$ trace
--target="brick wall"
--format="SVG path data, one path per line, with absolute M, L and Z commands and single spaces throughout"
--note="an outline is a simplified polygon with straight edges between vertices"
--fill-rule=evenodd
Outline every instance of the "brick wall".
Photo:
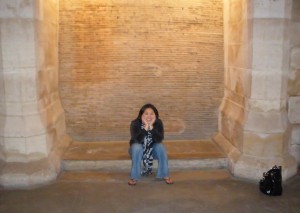
M 194 0 L 184 1 L 162 0 L 143 1 L 121 0 L 112 1 L 104 0 L 100 1 L 92 0 L 60 0 L 60 27 L 59 34 L 60 74 L 59 78 L 61 98 L 66 113 L 67 131 L 74 139 L 84 141 L 129 140 L 129 124 L 137 115 L 139 109 L 145 103 L 150 102 L 156 105 L 164 122 L 166 134 L 166 139 L 178 140 L 187 139 L 203 139 L 210 138 L 217 130 L 217 112 L 223 93 L 223 9 L 222 0 Z

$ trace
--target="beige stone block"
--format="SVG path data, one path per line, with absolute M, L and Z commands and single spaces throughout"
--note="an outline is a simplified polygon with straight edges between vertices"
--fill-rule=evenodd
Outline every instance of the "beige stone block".
M 283 65 L 283 61 L 282 59 L 286 56 L 288 52 L 285 52 L 285 50 L 283 47 L 283 43 L 275 43 L 277 44 L 272 43 L 268 43 L 262 42 L 258 40 L 253 40 L 253 50 L 252 55 L 253 53 L 252 62 L 252 68 L 255 70 L 263 70 L 267 71 L 268 70 L 272 70 L 270 71 L 276 70 L 280 71 L 282 69 Z
M 50 100 L 53 102 L 49 102 L 48 105 L 39 105 L 38 107 L 35 104 L 35 102 L 29 105 L 29 103 L 26 107 L 28 113 L 32 113 L 25 116 L 24 115 L 24 120 L 26 124 L 25 129 L 26 127 L 26 134 L 27 136 L 31 136 L 43 134 L 54 126 L 61 116 L 64 116 L 64 111 L 62 107 L 59 99 L 58 98 L 55 100 Z M 38 109 L 38 111 L 36 111 L 36 106 Z
M 6 114 L 6 103 L 4 102 L 0 102 L 0 115 L 5 116 Z
M 293 97 L 289 97 L 288 104 L 288 113 L 289 121 L 294 124 L 300 124 L 300 96 L 297 96 Z
M 19 15 L 23 18 L 35 18 L 35 14 L 36 2 L 35 0 L 19 0 L 17 1 L 18 3 L 18 9 Z
M 21 89 L 22 75 L 19 73 L 4 73 L 4 80 L 5 96 L 5 100 L 8 102 L 21 102 L 22 98 L 22 87 Z
M 225 137 L 224 136 L 224 135 L 219 132 L 212 138 L 215 143 L 220 147 L 223 152 L 227 155 L 229 162 L 228 166 L 230 166 L 232 162 L 234 162 L 238 160 L 242 153 L 241 154 L 241 150 L 238 150 L 237 147 L 233 146 L 231 142 Z
M 58 116 L 58 120 L 57 118 L 55 125 L 56 129 L 54 135 L 55 137 L 59 139 L 65 135 L 66 133 L 66 128 L 65 113 L 63 112 Z
M 2 126 L 3 125 L 4 126 L 3 130 L 3 136 L 6 137 L 24 137 L 25 132 L 24 131 L 25 124 L 24 123 L 23 116 L 1 116 L 0 114 L 0 119 L 1 123 L 3 122 Z
M 300 31 L 300 20 L 297 22 L 293 22 L 293 21 L 289 24 L 291 25 L 289 29 L 290 29 L 290 33 L 289 34 L 290 38 L 290 42 L 291 46 L 298 45 L 300 44 L 300 35 L 299 37 Z
M 41 22 L 40 24 L 39 33 L 38 52 L 39 50 L 40 65 L 46 67 L 47 69 L 50 67 L 57 67 L 58 61 L 58 35 L 56 30 L 58 27 L 57 23 L 55 21 L 54 22 L 55 18 L 54 16 L 53 21 L 49 22 Z
M 39 135 L 36 136 L 26 137 L 26 154 L 27 154 L 29 159 L 32 160 L 37 160 L 45 158 L 48 156 L 49 151 L 47 147 L 47 133 Z
M 4 116 L 22 116 L 23 114 L 22 103 L 20 102 L 3 102 L 5 103 L 0 103 L 0 114 Z
M 253 0 L 253 17 L 258 18 L 290 18 L 291 16 L 292 0 L 275 0 L 277 1 L 271 0 Z
M 56 122 L 57 119 L 60 114 L 63 113 L 63 110 L 59 99 L 55 99 L 57 100 L 52 100 L 52 102 L 48 105 L 41 109 L 41 118 L 44 125 L 47 126 L 51 125 Z
M 271 100 L 253 99 L 248 99 L 246 108 L 254 111 L 267 112 L 281 111 L 286 109 L 286 100 Z
M 229 22 L 228 25 L 228 29 L 227 27 L 229 37 L 228 38 L 228 44 L 247 44 L 251 38 L 252 26 L 252 19 L 243 19 L 243 18 L 238 22 Z
M 0 113 L 0 129 L 4 130 L 5 129 L 5 125 L 6 121 L 5 123 L 6 116 L 5 115 L 1 115 Z M 1 132 L 0 137 L 5 135 L 4 132 L 5 131 Z
M 285 88 L 283 88 L 283 78 L 281 73 L 276 72 L 272 73 L 260 71 L 254 71 L 253 69 L 252 74 L 251 97 L 251 99 L 268 100 L 272 100 L 276 99 L 279 100 L 283 98 L 283 93 L 285 92 Z
M 244 106 L 247 99 L 245 96 L 242 96 L 229 89 L 228 90 L 225 86 L 224 91 L 224 98 L 231 101 L 236 104 L 242 106 Z
M 229 22 L 236 23 L 238 23 L 242 21 L 246 15 L 247 13 L 247 1 L 231 0 L 232 1 L 228 2 L 228 7 L 229 11 L 228 12 L 229 18 Z
M 18 51 L 18 47 L 15 45 L 3 44 L 3 40 L 2 39 L 1 50 L 2 57 L 3 71 L 4 73 L 13 72 L 19 71 L 20 65 L 20 63 Z
M 244 137 L 243 152 L 244 154 L 253 156 L 269 158 L 274 157 L 279 157 L 284 155 L 286 151 L 287 150 L 283 150 L 284 146 L 283 143 L 285 143 L 284 138 L 284 133 L 271 134 L 259 133 L 255 132 L 245 131 L 244 133 Z
M 22 72 L 22 85 L 21 83 L 22 91 L 22 98 L 23 102 L 29 102 L 36 101 L 38 97 L 38 92 L 37 83 L 38 85 L 37 78 L 37 74 L 35 70 L 31 70 L 33 71 L 28 71 Z
M 22 25 L 25 21 L 26 20 L 16 19 L 2 19 L 1 26 L 1 42 L 3 46 L 5 44 L 9 46 L 18 47 L 19 42 L 20 43 L 22 43 L 23 39 L 22 34 L 26 32 L 26 30 Z
M 1 25 L 1 39 L 2 47 L 3 67 L 7 70 L 12 69 L 16 69 L 25 67 L 36 67 L 35 60 L 35 37 L 36 39 L 35 30 L 35 25 L 34 21 L 26 20 L 17 20 L 19 21 L 9 19 L 4 21 Z
M 51 92 L 56 91 L 58 91 L 58 70 L 57 66 L 49 66 L 47 70 L 48 82 L 50 89 L 51 87 Z M 56 63 L 54 58 L 54 62 L 52 63 Z
M 25 131 L 26 137 L 43 134 L 47 131 L 47 126 L 46 126 L 42 123 L 41 116 L 41 115 L 38 111 L 38 113 L 30 115 L 28 115 L 24 116 Z
M 62 114 L 64 114 L 64 111 L 62 107 L 61 103 L 59 99 L 57 99 L 54 104 L 52 110 L 54 115 L 53 117 L 55 122 L 59 119 Z
M 16 6 L 16 2 L 15 0 L 11 1 L 7 1 L 3 0 L 1 1 L 0 2 L 0 8 L 1 12 L 0 14 L 0 18 L 14 18 L 18 15 L 17 14 L 15 11 Z
M 36 63 L 37 63 L 37 67 L 40 69 L 38 69 L 40 73 L 41 68 L 42 69 L 43 69 L 46 63 L 45 60 L 46 62 L 46 53 L 45 55 L 46 50 L 44 45 L 40 43 L 43 43 L 40 41 L 36 43 L 37 47 L 36 49 L 37 51 L 38 59 Z M 40 39 L 42 39 L 44 38 L 40 36 L 39 40 Z
M 235 147 L 240 150 L 241 150 L 243 141 L 243 132 L 244 114 L 244 110 L 241 106 L 234 103 L 230 101 L 224 101 L 224 99 L 220 107 L 219 122 L 219 132 Z
M 288 123 L 287 112 L 285 111 L 277 111 L 279 112 L 273 111 L 268 112 L 254 111 L 248 111 L 247 109 L 247 117 L 244 128 L 247 130 L 260 133 L 280 133 L 284 132 L 287 128 L 288 127 Z
M 229 67 L 226 71 L 224 75 L 224 83 L 225 87 L 229 89 L 239 95 L 249 97 L 251 93 L 251 70 L 238 68 L 233 67 Z
M 248 53 L 250 49 L 249 44 L 245 43 L 247 44 L 232 44 L 228 45 L 228 66 L 231 67 L 231 66 L 241 68 L 248 69 L 251 67 L 252 57 L 252 55 Z
M 34 68 L 37 66 L 36 61 L 37 60 L 36 57 L 35 42 L 33 41 L 31 42 L 27 42 L 20 45 L 19 54 L 19 59 L 21 67 L 22 68 Z
M 281 19 L 275 18 L 265 19 L 257 18 L 253 20 L 253 40 L 256 41 L 267 43 L 272 43 L 276 44 L 281 43 L 288 39 L 287 31 L 286 29 L 289 23 L 289 20 L 285 19 Z
M 25 140 L 27 140 L 23 137 L 4 137 L 4 149 L 7 156 L 7 158 L 6 160 L 10 161 L 9 159 L 13 157 L 11 156 L 25 155 L 26 153 L 26 147 Z
M 288 95 L 291 96 L 299 96 L 300 94 L 300 69 L 295 69 L 291 68 L 289 72 L 288 81 L 288 86 L 287 91 L 288 89 Z
M 55 91 L 56 87 L 57 89 L 57 84 L 55 85 L 51 84 L 51 82 L 53 78 L 51 78 L 51 74 L 54 75 L 46 70 L 42 70 L 37 73 L 38 75 L 37 74 L 38 85 L 37 83 L 38 95 L 39 99 L 49 99 L 51 94 L 51 92 Z
M 60 146 L 60 144 L 58 144 L 63 137 L 65 136 L 66 132 L 66 128 L 65 115 L 63 111 L 59 114 L 57 114 L 57 118 L 53 124 L 52 129 L 51 127 L 48 131 L 48 136 L 47 134 L 48 140 L 48 150 L 50 150 L 54 147 L 56 146 Z
M 1 149 L 0 150 L 3 150 L 4 148 L 5 143 L 4 142 L 4 137 L 2 136 L 0 136 L 0 143 Z
M 295 159 L 291 156 L 290 155 L 286 155 L 281 157 L 265 158 L 258 158 L 255 156 L 251 156 L 243 154 L 240 157 L 237 161 L 232 162 L 230 166 L 231 173 L 235 176 L 239 177 L 258 181 L 259 180 L 263 177 L 263 172 L 265 172 L 272 168 L 275 165 L 282 166 L 282 177 L 283 181 L 285 181 L 290 178 L 297 174 L 297 163 Z
M 300 125 L 298 124 L 299 125 L 294 125 L 292 126 L 291 135 L 291 144 L 300 145 Z
M 34 7 L 35 1 L 33 0 L 11 0 L 7 1 L 5 0 L 1 0 L 0 3 L 0 8 L 1 12 L 0 14 L 0 18 L 33 18 L 34 16 Z
M 26 115 L 33 114 L 37 114 L 35 113 L 39 112 L 39 102 L 35 100 L 36 101 L 24 102 L 22 104 L 23 114 Z
M 0 72 L 0 103 L 6 102 L 5 101 L 5 90 L 4 77 L 4 73 L 2 72 Z M 1 61 L 0 59 L 0 66 L 2 66 Z
M 29 188 L 34 186 L 38 186 L 48 183 L 56 178 L 58 173 L 55 169 L 53 165 L 53 161 L 48 159 L 42 159 L 42 160 L 31 162 L 26 163 L 22 162 L 10 162 L 5 164 L 1 171 L 0 176 L 0 184 L 5 187 L 12 188 Z
M 296 160 L 299 166 L 300 162 L 300 145 L 296 144 L 292 144 L 290 147 L 290 153 Z
M 300 12 L 299 14 L 300 6 L 300 1 L 296 0 L 293 0 L 292 13 L 292 20 L 300 22 Z
M 2 38 L 1 39 L 4 45 L 5 44 L 12 45 L 16 45 L 21 44 L 27 42 L 34 41 L 36 38 L 35 29 L 36 31 L 36 23 L 34 20 L 26 19 L 3 19 L 1 23 L 1 34 Z
M 300 73 L 299 69 L 300 71 L 300 40 L 299 42 L 299 46 L 294 46 L 291 50 L 290 66 L 295 69 L 299 71 Z
M 5 151 L 4 147 L 5 145 L 4 141 L 4 137 L 0 136 L 0 159 L 1 161 L 5 161 Z
M 228 167 L 232 174 L 237 177 L 249 179 L 257 181 L 262 178 L 262 174 L 270 169 L 275 165 L 282 166 L 282 176 L 284 181 L 294 176 L 297 172 L 297 163 L 293 157 L 288 154 L 278 157 L 267 157 L 269 156 L 260 157 L 248 155 L 239 151 L 233 146 L 231 144 L 228 140 L 219 133 L 213 139 L 223 151 L 227 154 L 228 158 Z

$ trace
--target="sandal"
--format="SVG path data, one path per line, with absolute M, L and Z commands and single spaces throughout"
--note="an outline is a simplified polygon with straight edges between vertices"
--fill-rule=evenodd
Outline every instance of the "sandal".
M 168 184 L 174 184 L 174 181 L 169 177 L 165 178 L 164 179 L 165 183 Z
M 131 179 L 128 181 L 128 185 L 133 186 L 135 186 L 137 183 L 137 181 L 133 179 Z

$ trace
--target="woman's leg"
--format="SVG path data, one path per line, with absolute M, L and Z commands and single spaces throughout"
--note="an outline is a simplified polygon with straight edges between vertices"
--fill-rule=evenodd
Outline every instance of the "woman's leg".
M 143 148 L 141 144 L 140 144 L 135 143 L 131 145 L 129 151 L 131 158 L 132 162 L 131 167 L 131 171 L 130 178 L 134 180 L 139 180 L 141 175 L 141 164 L 143 152 Z
M 169 177 L 168 159 L 166 150 L 165 146 L 161 143 L 154 143 L 153 148 L 153 157 L 158 160 L 158 169 L 157 173 L 156 178 L 165 178 Z

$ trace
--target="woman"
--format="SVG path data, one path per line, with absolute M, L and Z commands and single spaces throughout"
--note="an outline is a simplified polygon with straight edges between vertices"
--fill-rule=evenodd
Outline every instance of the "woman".
M 157 110 L 154 105 L 150 104 L 145 104 L 140 110 L 137 118 L 131 122 L 130 131 L 131 132 L 130 147 L 129 151 L 132 160 L 130 180 L 128 182 L 129 185 L 135 185 L 142 175 L 147 176 L 152 173 L 153 158 L 158 160 L 158 169 L 157 173 L 156 178 L 164 180 L 167 184 L 172 184 L 174 183 L 169 176 L 169 172 L 167 155 L 165 147 L 162 143 L 164 136 L 164 130 L 162 121 L 159 119 L 159 115 Z M 143 170 L 142 172 L 141 160 L 143 163 Z

